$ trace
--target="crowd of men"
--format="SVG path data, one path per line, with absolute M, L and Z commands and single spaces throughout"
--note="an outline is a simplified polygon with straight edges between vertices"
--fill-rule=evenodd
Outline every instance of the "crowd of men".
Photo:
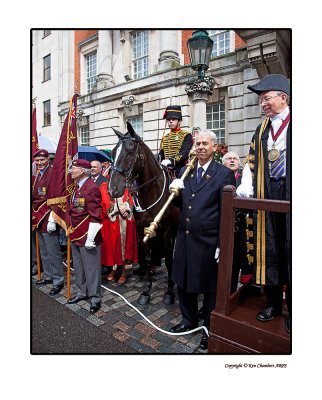
M 167 121 L 170 131 L 162 139 L 159 160 L 163 167 L 172 170 L 174 179 L 169 187 L 181 191 L 174 203 L 181 209 L 173 258 L 173 279 L 177 286 L 182 320 L 169 330 L 175 334 L 196 328 L 201 314 L 204 326 L 209 329 L 211 311 L 215 308 L 216 302 L 218 263 L 220 251 L 219 232 L 221 220 L 221 198 L 224 185 L 235 185 L 239 196 L 265 199 L 290 200 L 290 112 L 289 108 L 290 88 L 288 80 L 283 75 L 271 74 L 247 88 L 259 96 L 259 102 L 266 117 L 254 134 L 243 170 L 241 175 L 239 156 L 233 152 L 225 153 L 221 165 L 212 158 L 218 146 L 216 134 L 208 130 L 200 131 L 193 140 L 197 161 L 185 180 L 181 180 L 193 141 L 192 134 L 181 129 L 182 117 L 180 106 L 174 105 L 167 107 L 164 117 Z M 108 169 L 103 173 L 101 162 L 78 159 L 72 162 L 70 174 L 76 185 L 66 205 L 67 224 L 77 288 L 76 294 L 68 300 L 69 305 L 89 298 L 91 314 L 97 312 L 101 304 L 101 266 L 109 267 L 107 280 L 123 284 L 126 280 L 126 272 L 138 258 L 133 201 L 128 189 L 122 198 L 114 199 L 108 195 Z M 242 283 L 252 281 L 264 286 L 267 300 L 266 307 L 257 314 L 257 321 L 266 322 L 281 314 L 283 287 L 287 286 L 286 297 L 289 314 L 286 323 L 286 330 L 290 333 L 291 307 L 289 217 L 281 213 L 250 214 L 240 211 L 239 216 L 239 232 L 236 231 L 231 291 L 236 290 L 240 274 Z M 37 281 L 37 286 L 52 285 L 49 295 L 55 296 L 64 288 L 64 268 L 59 238 L 60 228 L 51 209 L 47 204 L 48 188 L 52 176 L 48 152 L 41 148 L 32 156 L 37 170 L 32 189 L 33 227 L 37 235 L 43 272 L 42 279 Z M 254 249 L 252 267 L 247 254 L 246 221 L 253 219 L 254 239 L 250 247 Z M 208 350 L 208 336 L 204 332 L 200 344 L 200 350 Z M 202 310 L 198 310 L 198 297 L 201 293 L 203 300 Z M 33 265 L 33 275 L 37 271 Z

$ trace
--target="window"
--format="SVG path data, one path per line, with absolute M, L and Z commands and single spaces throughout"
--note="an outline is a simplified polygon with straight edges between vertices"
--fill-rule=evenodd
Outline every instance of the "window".
M 230 31 L 216 30 L 209 30 L 208 33 L 209 33 L 209 37 L 213 40 L 213 47 L 211 55 L 211 57 L 214 57 L 222 55 L 230 52 L 231 51 L 231 38 Z
M 211 130 L 216 134 L 218 142 L 218 144 L 222 144 L 225 143 L 225 104 L 223 103 L 216 103 L 218 104 L 207 105 L 206 110 L 207 125 L 207 129 Z
M 96 80 L 97 68 L 96 70 L 97 53 L 95 52 L 92 53 L 85 56 L 86 62 L 86 73 L 87 89 L 87 93 L 91 93 L 92 91 L 96 89 Z
M 51 124 L 51 109 L 50 100 L 43 102 L 44 116 L 44 126 L 50 126 Z
M 138 116 L 132 117 L 127 118 L 127 121 L 130 122 L 135 132 L 142 138 L 143 138 L 143 119 L 142 115 Z
M 133 33 L 132 38 L 132 54 L 133 70 L 133 74 L 134 80 L 148 75 L 149 64 L 148 63 L 149 36 L 147 29 L 142 31 L 138 31 Z
M 85 126 L 81 126 L 80 129 L 80 145 L 83 146 L 89 146 L 90 142 L 89 126 L 87 125 Z
M 50 54 L 43 58 L 43 81 L 46 81 L 51 79 L 51 56 Z
M 51 34 L 51 30 L 44 30 L 43 33 L 43 37 L 45 37 Z

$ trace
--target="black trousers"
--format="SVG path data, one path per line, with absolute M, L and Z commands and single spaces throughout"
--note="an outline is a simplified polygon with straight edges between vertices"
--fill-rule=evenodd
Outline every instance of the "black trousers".
M 279 285 L 277 286 L 265 285 L 264 290 L 267 300 L 267 307 L 271 306 L 279 310 L 282 308 L 283 294 L 283 286 L 286 285 L 286 302 L 288 307 L 288 311 L 291 312 L 291 291 L 288 267 L 289 263 L 286 245 L 286 213 L 273 213 L 275 229 L 274 229 L 277 241 L 278 263 Z M 280 200 L 285 200 L 286 183 L 284 178 L 277 181 L 271 180 L 270 184 L 271 188 L 271 199 Z
M 178 292 L 179 304 L 182 316 L 182 322 L 185 326 L 192 327 L 196 327 L 198 324 L 198 315 L 197 317 L 198 309 L 198 293 L 188 293 L 185 289 L 178 287 Z M 208 330 L 210 326 L 210 319 L 211 311 L 215 308 L 216 302 L 216 293 L 203 293 L 203 305 L 204 321 L 204 325 Z

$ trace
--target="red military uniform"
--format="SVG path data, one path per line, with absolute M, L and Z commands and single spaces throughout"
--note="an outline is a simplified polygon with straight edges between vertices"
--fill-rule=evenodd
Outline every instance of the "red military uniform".
M 76 187 L 71 197 L 69 204 L 67 204 L 68 224 L 70 240 L 77 246 L 84 246 L 87 238 L 88 227 L 90 222 L 101 223 L 101 214 L 102 210 L 101 203 L 101 197 L 99 189 L 95 183 L 88 178 L 80 188 Z M 95 244 L 97 245 L 101 244 L 102 240 L 100 232 L 98 232 L 95 238 Z
M 52 167 L 49 165 L 42 175 L 39 172 L 33 179 L 32 202 L 32 230 L 36 229 L 40 232 L 47 233 L 47 224 L 49 216 L 51 209 L 47 206 L 48 190 L 50 180 L 52 171 Z

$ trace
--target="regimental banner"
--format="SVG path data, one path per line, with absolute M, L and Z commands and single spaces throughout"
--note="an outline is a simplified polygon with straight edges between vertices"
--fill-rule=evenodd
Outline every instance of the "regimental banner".
M 49 193 L 47 203 L 51 208 L 53 212 L 53 216 L 56 222 L 62 226 L 67 233 L 66 212 L 66 204 L 73 192 L 75 187 L 75 183 L 68 172 L 73 160 L 78 158 L 77 128 L 76 123 L 77 97 L 76 93 L 70 101 L 70 106 L 69 111 L 65 119 L 62 131 L 53 163 L 53 167 L 52 176 L 49 188 Z
M 32 156 L 39 148 L 37 132 L 36 115 L 36 109 L 35 106 L 32 112 Z

